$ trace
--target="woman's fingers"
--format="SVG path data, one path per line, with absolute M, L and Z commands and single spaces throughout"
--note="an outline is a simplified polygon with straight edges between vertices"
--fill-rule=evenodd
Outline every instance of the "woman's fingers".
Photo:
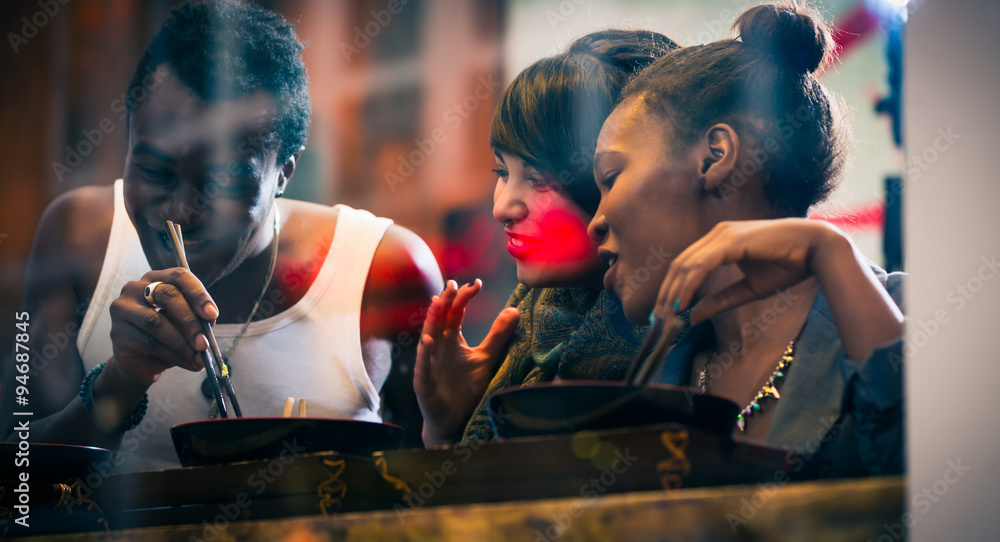
M 424 323 L 422 333 L 434 338 L 440 337 L 444 330 L 447 323 L 448 314 L 457 288 L 455 281 L 449 280 L 446 284 L 440 295 L 433 296 Z
M 666 319 L 690 308 L 696 293 L 710 273 L 726 263 L 731 263 L 732 255 L 741 252 L 737 246 L 738 240 L 732 234 L 731 228 L 721 224 L 715 227 L 707 234 L 688 247 L 672 261 L 658 295 L 653 314 Z
M 436 296 L 432 299 L 432 303 L 417 350 L 414 374 L 415 388 L 418 394 L 424 396 L 432 393 L 437 380 L 448 375 L 455 376 L 455 371 L 462 371 L 461 367 L 470 367 L 467 363 L 483 358 L 495 361 L 515 331 L 519 316 L 516 308 L 509 308 L 501 312 L 484 340 L 479 347 L 472 349 L 459 340 L 466 305 L 481 289 L 482 283 L 478 279 L 460 288 L 453 281 L 449 281 L 440 298 Z
M 478 278 L 458 289 L 450 310 L 447 315 L 446 330 L 452 333 L 453 337 L 457 337 L 460 332 L 465 313 L 465 309 L 470 300 L 478 294 L 481 289 L 482 283 Z
M 682 287 L 690 271 L 688 263 L 692 261 L 691 246 L 673 261 L 661 286 L 654 309 L 654 315 L 668 320 L 685 309 L 685 305 L 681 298 Z
M 435 295 L 431 299 L 431 303 L 428 310 L 423 326 L 422 334 L 431 337 L 439 336 L 443 327 L 445 316 L 443 309 L 444 305 L 440 297 Z
M 726 253 L 733 250 L 733 246 L 707 245 L 685 262 L 682 272 L 676 280 L 672 294 L 674 298 L 674 305 L 679 313 L 691 307 L 698 290 L 710 274 L 727 262 Z
M 414 382 L 415 390 L 419 396 L 429 393 L 433 384 L 432 373 L 432 359 L 435 349 L 435 342 L 431 335 L 423 333 L 417 347 L 417 351 L 414 369 Z
M 660 306 L 657 315 L 666 318 L 686 310 L 686 303 L 681 299 L 682 293 L 682 287 L 693 266 L 704 259 L 705 250 L 714 244 L 720 235 L 719 228 L 715 227 L 686 248 L 672 261 L 665 280 L 666 288 L 661 290 Z
M 651 317 L 651 324 L 653 319 L 657 317 L 666 319 L 668 315 L 672 313 L 668 308 L 669 304 L 674 303 L 670 299 L 670 292 L 673 282 L 669 270 L 667 275 L 664 279 L 660 286 L 656 301 L 655 301 Z
M 692 324 L 697 324 L 725 311 L 736 308 L 753 301 L 759 297 L 750 287 L 746 280 L 741 280 L 705 297 L 696 303 L 692 310 L 691 319 Z
M 448 280 L 440 297 L 442 302 L 441 313 L 441 320 L 442 332 L 447 330 L 448 317 L 457 294 L 458 289 L 457 282 L 453 280 Z
M 780 220 L 727 222 L 719 223 L 707 234 L 687 248 L 673 261 L 659 290 L 653 315 L 667 317 L 691 307 L 699 290 L 711 274 L 724 265 L 735 264 L 743 275 L 741 280 L 698 302 L 692 315 L 692 322 L 702 321 L 719 313 L 774 294 L 808 278 L 810 255 L 827 228 L 804 219 L 784 219 Z
M 509 307 L 499 313 L 487 335 L 481 343 L 479 348 L 485 355 L 487 359 L 492 360 L 494 364 L 499 358 L 500 353 L 510 340 L 515 332 L 519 318 L 519 313 L 517 308 Z
M 434 296 L 425 319 L 421 339 L 418 345 L 415 372 L 419 371 L 422 385 L 429 385 L 442 360 L 449 359 L 455 354 L 454 345 L 441 340 L 447 333 L 452 325 L 451 318 L 459 288 L 454 280 L 449 280 L 440 296 Z M 460 314 L 457 326 L 460 327 L 465 304 L 471 296 L 467 295 L 459 300 L 459 310 Z

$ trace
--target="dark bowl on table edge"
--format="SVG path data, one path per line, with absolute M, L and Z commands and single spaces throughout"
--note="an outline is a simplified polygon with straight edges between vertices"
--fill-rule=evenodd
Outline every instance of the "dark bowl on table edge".
M 18 481 L 21 472 L 27 472 L 31 483 L 60 483 L 72 481 L 77 478 L 85 478 L 91 471 L 108 472 L 111 451 L 103 448 L 73 445 L 30 442 L 26 457 L 28 461 L 27 465 L 16 465 L 19 442 L 0 442 L 0 480 Z
M 655 384 L 636 386 L 617 381 L 559 381 L 521 387 L 517 386 L 497 390 L 488 400 L 490 421 L 497 439 L 549 435 L 570 434 L 585 430 L 598 430 L 673 422 L 683 424 L 726 436 L 732 436 L 740 406 L 724 398 L 704 394 L 694 388 Z
M 352 455 L 367 456 L 377 451 L 399 449 L 405 431 L 396 425 L 347 419 L 299 417 L 245 417 L 191 421 L 175 425 L 170 430 L 176 452 L 181 463 L 184 467 L 212 465 L 275 458 L 283 455 L 333 451 Z

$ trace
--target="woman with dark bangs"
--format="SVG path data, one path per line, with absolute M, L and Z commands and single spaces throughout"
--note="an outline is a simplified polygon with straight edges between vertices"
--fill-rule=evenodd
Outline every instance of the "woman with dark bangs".
M 562 379 L 622 379 L 645 329 L 628 323 L 618 300 L 603 289 L 601 279 L 604 269 L 586 229 L 601 199 L 593 177 L 593 154 L 600 129 L 629 78 L 677 45 L 667 37 L 650 31 L 609 30 L 590 34 L 573 41 L 567 52 L 538 61 L 521 72 L 504 92 L 491 124 L 490 143 L 498 163 L 493 215 L 509 236 L 508 250 L 517 261 L 517 275 L 520 283 L 479 347 L 469 347 L 460 331 L 466 305 L 483 287 L 479 279 L 460 287 L 450 280 L 441 294 L 434 297 L 418 349 L 414 386 L 424 418 L 423 440 L 428 447 L 461 441 L 487 441 L 492 439 L 484 398 L 503 387 Z

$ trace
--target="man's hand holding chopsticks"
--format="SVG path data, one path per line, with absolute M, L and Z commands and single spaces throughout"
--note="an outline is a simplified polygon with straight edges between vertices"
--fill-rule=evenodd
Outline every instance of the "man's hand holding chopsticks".
M 128 282 L 110 308 L 112 323 L 111 335 L 114 357 L 113 362 L 123 377 L 137 384 L 148 386 L 157 380 L 166 369 L 177 366 L 192 371 L 204 370 L 200 353 L 209 349 L 209 342 L 203 333 L 199 317 L 214 323 L 219 314 L 217 307 L 201 281 L 192 273 L 182 268 L 149 271 L 138 281 Z

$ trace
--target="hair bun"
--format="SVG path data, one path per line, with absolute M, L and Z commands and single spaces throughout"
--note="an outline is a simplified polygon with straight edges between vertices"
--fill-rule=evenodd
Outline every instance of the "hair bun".
M 835 46 L 828 27 L 814 10 L 804 8 L 792 1 L 787 3 L 777 4 L 765 4 L 749 8 L 740 15 L 733 26 L 743 43 L 773 58 L 778 64 L 800 75 L 811 73 L 817 69 Z

